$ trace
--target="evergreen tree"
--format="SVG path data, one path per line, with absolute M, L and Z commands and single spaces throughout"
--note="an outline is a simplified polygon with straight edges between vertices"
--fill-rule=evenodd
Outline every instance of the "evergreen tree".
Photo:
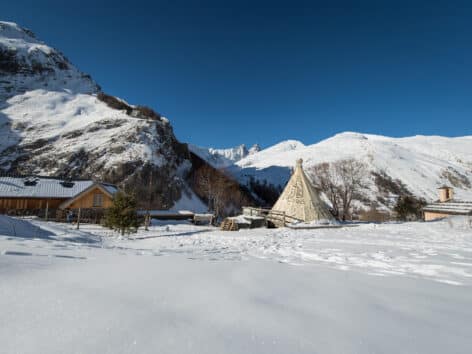
M 125 233 L 136 232 L 138 227 L 137 204 L 135 196 L 121 191 L 118 191 L 113 198 L 113 204 L 107 211 L 105 217 L 105 226 L 115 230 L 119 230 L 123 236 Z
M 400 196 L 398 199 L 396 204 L 393 210 L 397 215 L 397 219 L 405 221 L 412 220 L 417 220 L 421 218 L 422 214 L 422 208 L 427 204 L 424 200 L 416 198 L 412 196 Z

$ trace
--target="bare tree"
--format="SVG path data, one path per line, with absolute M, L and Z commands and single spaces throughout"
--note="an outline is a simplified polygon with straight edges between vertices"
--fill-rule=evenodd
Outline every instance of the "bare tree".
M 223 217 L 237 209 L 240 209 L 241 205 L 248 203 L 247 196 L 246 198 L 240 189 L 239 184 L 226 175 L 220 170 L 216 170 L 208 165 L 203 165 L 196 170 L 193 177 L 193 187 L 196 193 L 202 197 L 207 202 L 209 211 L 213 211 L 217 218 Z
M 354 197 L 360 192 L 363 187 L 363 181 L 367 174 L 366 164 L 353 159 L 346 159 L 330 163 L 322 163 L 311 168 L 309 172 L 316 187 L 324 193 L 331 203 L 333 213 L 338 219 L 345 220 L 351 218 L 351 208 Z
M 196 171 L 194 178 L 194 184 L 197 189 L 197 192 L 204 195 L 208 204 L 208 209 L 211 210 L 213 209 L 213 203 L 214 185 L 212 179 L 212 175 L 215 173 L 212 169 L 205 165 Z
M 332 207 L 331 211 L 333 215 L 339 219 L 341 203 L 339 189 L 339 182 L 336 170 L 332 164 L 328 163 L 321 163 L 310 168 L 308 172 L 311 176 L 316 188 L 317 188 L 323 192 L 330 202 Z
M 220 171 L 218 172 L 208 166 L 202 166 L 195 175 L 196 185 L 202 194 L 206 196 L 209 210 L 213 211 L 218 218 L 224 212 L 227 196 L 227 180 Z

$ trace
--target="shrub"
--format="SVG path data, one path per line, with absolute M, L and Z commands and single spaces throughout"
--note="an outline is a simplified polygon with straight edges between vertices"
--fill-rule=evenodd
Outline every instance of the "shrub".
M 107 104 L 110 108 L 120 110 L 124 110 L 129 115 L 132 111 L 132 107 L 120 100 L 113 96 L 101 92 L 97 94 L 97 99 Z
M 395 180 L 393 179 L 383 171 L 379 172 L 381 173 L 371 172 L 374 177 L 374 181 L 380 193 L 386 195 L 390 193 L 397 195 L 411 195 L 411 194 L 403 182 L 397 179 Z
M 114 197 L 112 206 L 106 211 L 104 223 L 106 227 L 119 231 L 123 236 L 125 233 L 136 232 L 138 227 L 137 205 L 135 196 L 133 195 L 118 191 Z
M 394 208 L 394 212 L 396 213 L 398 220 L 408 221 L 421 219 L 422 215 L 422 209 L 427 203 L 422 199 L 418 199 L 412 196 L 400 196 L 398 199 Z
M 136 106 L 135 109 L 137 111 L 139 119 L 140 118 L 155 120 L 159 120 L 161 119 L 161 115 L 150 108 L 146 106 Z
M 107 104 L 111 108 L 113 109 L 125 111 L 127 115 L 138 118 L 154 120 L 160 121 L 163 116 L 152 109 L 146 106 L 138 106 L 134 107 L 134 108 L 123 101 L 113 96 L 101 92 L 97 94 L 97 99 Z

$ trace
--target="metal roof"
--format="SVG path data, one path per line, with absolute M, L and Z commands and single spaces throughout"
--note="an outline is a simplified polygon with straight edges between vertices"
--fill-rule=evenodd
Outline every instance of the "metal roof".
M 456 201 L 452 201 L 444 202 L 438 202 L 430 204 L 424 207 L 422 211 L 430 212 L 434 212 L 446 214 L 459 215 L 472 215 L 472 202 L 462 201 Z
M 116 185 L 105 183 L 99 183 L 103 188 L 111 194 L 113 195 L 114 194 L 119 191 Z
M 71 182 L 69 186 L 61 179 L 38 177 L 29 177 L 25 178 L 21 177 L 0 177 L 0 197 L 13 198 L 71 198 L 77 195 L 93 185 L 95 182 L 91 180 L 79 180 L 69 181 Z M 103 188 L 104 188 L 112 194 L 114 194 L 117 190 L 116 186 L 110 184 L 100 183 Z

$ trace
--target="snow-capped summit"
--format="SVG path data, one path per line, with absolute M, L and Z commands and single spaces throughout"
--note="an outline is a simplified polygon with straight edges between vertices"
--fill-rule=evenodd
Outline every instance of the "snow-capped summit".
M 214 155 L 218 155 L 232 161 L 236 161 L 248 155 L 248 150 L 244 144 L 240 145 L 232 148 L 224 149 L 217 149 L 211 148 L 210 147 L 209 152 Z
M 200 147 L 195 145 L 189 144 L 189 149 L 198 156 L 209 163 L 216 168 L 224 168 L 228 167 L 232 165 L 238 161 L 248 156 L 255 154 L 261 150 L 258 144 L 254 144 L 249 150 L 244 144 L 231 148 L 223 149 L 208 148 Z
M 252 165 L 259 166 L 259 164 L 265 165 L 265 162 L 269 162 L 271 166 L 272 165 L 277 165 L 282 164 L 282 161 L 278 161 L 279 156 L 283 156 L 284 154 L 292 152 L 293 153 L 304 149 L 305 145 L 301 142 L 296 140 L 286 140 L 269 147 L 258 152 L 247 156 L 236 163 L 239 166 L 247 166 Z M 291 163 L 293 164 L 295 160 Z
M 67 90 L 77 93 L 95 93 L 99 92 L 99 86 L 92 80 L 90 76 L 83 73 L 73 66 L 63 54 L 41 41 L 29 30 L 22 28 L 13 22 L 0 22 L 0 72 L 2 76 L 2 84 L 0 88 L 0 100 L 5 99 L 19 93 L 34 89 L 59 90 Z
M 261 149 L 261 148 L 259 144 L 255 144 L 248 150 L 248 154 L 251 155 L 256 153 L 262 150 Z

